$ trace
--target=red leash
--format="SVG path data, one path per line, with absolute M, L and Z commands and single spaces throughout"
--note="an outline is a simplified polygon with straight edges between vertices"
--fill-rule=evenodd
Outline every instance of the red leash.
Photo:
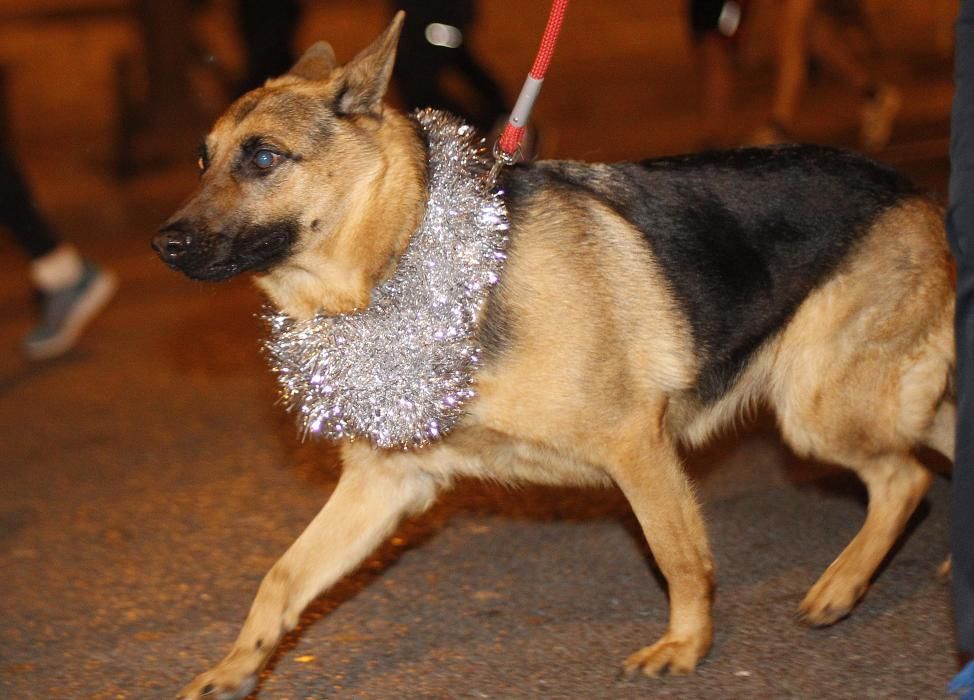
M 491 173 L 492 180 L 502 165 L 511 165 L 519 159 L 521 143 L 525 133 L 529 115 L 540 90 L 552 57 L 568 4 L 568 0 L 553 0 L 552 6 L 538 52 L 532 67 L 526 79 L 503 132 L 494 147 L 494 155 L 496 163 Z

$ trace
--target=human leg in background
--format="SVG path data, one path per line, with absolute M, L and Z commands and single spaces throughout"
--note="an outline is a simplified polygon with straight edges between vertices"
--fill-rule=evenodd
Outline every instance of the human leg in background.
M 776 49 L 777 71 L 771 117 L 771 122 L 768 126 L 770 141 L 786 141 L 793 127 L 801 98 L 807 82 L 809 31 L 809 26 L 816 4 L 816 0 L 786 0 L 781 4 L 777 33 L 777 45 Z
M 710 148 L 728 146 L 731 136 L 728 132 L 728 124 L 733 122 L 731 115 L 734 86 L 734 44 L 742 19 L 742 3 L 732 0 L 691 0 L 687 9 L 690 30 L 701 73 L 701 148 Z
M 892 134 L 894 121 L 902 105 L 902 95 L 898 89 L 879 80 L 874 71 L 854 50 L 849 40 L 849 29 L 854 26 L 862 26 L 865 21 L 860 5 L 854 0 L 832 0 L 823 4 L 823 11 L 816 13 L 810 18 L 808 36 L 810 54 L 853 90 L 863 100 L 860 112 L 860 143 L 865 150 L 875 151 L 884 148 L 888 143 Z
M 860 6 L 853 0 L 819 2 L 819 0 L 786 0 L 781 4 L 778 24 L 776 53 L 777 69 L 770 123 L 755 133 L 752 142 L 761 145 L 791 140 L 803 95 L 808 81 L 809 58 L 813 58 L 851 88 L 862 101 L 860 112 L 860 142 L 863 148 L 875 151 L 885 147 L 892 134 L 893 124 L 903 102 L 899 90 L 878 80 L 874 74 L 849 43 L 849 25 L 864 21 Z
M 269 78 L 283 74 L 293 65 L 295 58 L 292 45 L 302 14 L 301 3 L 297 0 L 237 0 L 237 11 L 241 35 L 246 53 L 246 72 L 239 89 L 241 94 L 262 85 Z
M 501 86 L 470 50 L 470 35 L 477 19 L 477 3 L 473 0 L 395 0 L 390 3 L 392 9 L 406 12 L 393 73 L 398 90 L 408 109 L 431 107 L 452 112 L 486 133 L 509 111 Z M 444 81 L 451 77 L 460 82 L 463 88 L 457 95 L 448 89 Z
M 503 95 L 501 87 L 497 81 L 471 52 L 468 43 L 463 43 L 455 52 L 453 63 L 453 67 L 463 78 L 474 94 L 477 103 L 474 107 L 474 125 L 486 132 L 495 126 L 499 120 L 506 118 L 511 109 Z
M 701 38 L 698 43 L 699 60 L 703 66 L 701 105 L 703 127 L 702 144 L 705 148 L 716 147 L 724 145 L 733 92 L 733 74 L 730 56 L 726 41 L 721 37 L 714 35 L 708 35 Z
M 56 233 L 39 211 L 27 183 L 11 153 L 0 146 L 0 224 L 11 233 L 14 239 L 30 259 L 29 278 L 40 297 L 42 310 L 40 323 L 23 339 L 23 350 L 30 359 L 47 359 L 62 354 L 72 347 L 86 326 L 111 298 L 117 285 L 115 275 L 82 258 L 74 247 L 60 241 Z

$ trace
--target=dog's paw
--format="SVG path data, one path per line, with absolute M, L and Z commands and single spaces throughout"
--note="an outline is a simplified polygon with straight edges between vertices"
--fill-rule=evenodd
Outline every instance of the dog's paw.
M 806 625 L 817 627 L 832 625 L 848 615 L 868 589 L 868 582 L 858 577 L 853 579 L 828 570 L 809 591 L 799 606 L 798 619 Z
M 647 676 L 655 677 L 666 670 L 672 675 L 680 675 L 692 672 L 701 658 L 705 655 L 710 642 L 694 639 L 677 639 L 669 632 L 657 642 L 630 655 L 624 663 L 624 672 L 628 677 L 640 670 Z
M 249 695 L 255 688 L 258 677 L 256 673 L 247 674 L 242 677 L 227 670 L 222 670 L 222 665 L 200 675 L 182 690 L 178 696 L 178 700 L 241 700 Z

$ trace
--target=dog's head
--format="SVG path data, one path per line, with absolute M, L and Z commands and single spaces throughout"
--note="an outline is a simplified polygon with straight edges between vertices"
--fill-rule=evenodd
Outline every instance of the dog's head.
M 194 279 L 220 281 L 249 270 L 257 273 L 257 282 L 280 308 L 296 317 L 307 317 L 320 310 L 332 313 L 345 312 L 367 305 L 371 288 L 390 272 L 421 217 L 425 190 L 424 148 L 411 122 L 382 103 L 391 75 L 402 18 L 401 12 L 377 40 L 342 68 L 336 65 L 333 49 L 323 41 L 312 46 L 288 73 L 239 98 L 218 121 L 199 149 L 200 184 L 188 202 L 162 226 L 152 245 L 167 264 Z

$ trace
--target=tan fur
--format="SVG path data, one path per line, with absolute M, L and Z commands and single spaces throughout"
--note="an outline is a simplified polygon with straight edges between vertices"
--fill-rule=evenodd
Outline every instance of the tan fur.
M 341 169 L 318 171 L 320 178 L 308 191 L 293 190 L 277 204 L 291 208 L 294 200 L 307 202 L 306 223 L 317 222 L 319 229 L 330 233 L 307 241 L 298 253 L 269 274 L 258 278 L 258 284 L 280 308 L 296 318 L 307 318 L 319 310 L 335 313 L 349 312 L 367 305 L 371 289 L 391 272 L 396 257 L 405 249 L 409 235 L 420 222 L 425 194 L 422 164 L 414 142 L 404 136 L 413 128 L 400 114 L 389 112 L 382 115 L 381 122 L 367 118 L 350 134 L 341 129 L 334 138 Z M 256 128 L 280 130 L 281 124 Z M 348 208 L 353 201 L 363 205 Z M 319 190 L 329 193 L 327 197 L 320 196 Z M 349 168 L 356 176 L 349 178 Z
M 619 486 L 630 502 L 670 589 L 670 620 L 660 640 L 628 657 L 624 668 L 649 674 L 690 672 L 711 647 L 713 564 L 700 511 L 678 455 L 679 445 L 698 445 L 762 402 L 775 410 L 785 440 L 799 453 L 854 469 L 869 489 L 869 509 L 862 530 L 811 589 L 799 608 L 807 622 L 827 625 L 851 611 L 929 485 L 930 475 L 911 454 L 922 443 L 952 457 L 954 412 L 947 380 L 953 371 L 952 276 L 939 211 L 918 199 L 887 212 L 833 277 L 806 299 L 785 329 L 760 349 L 730 391 L 712 406 L 701 406 L 692 393 L 697 370 L 689 328 L 640 234 L 611 210 L 550 193 L 528 204 L 497 295 L 516 323 L 513 344 L 476 376 L 478 396 L 469 406 L 469 418 L 441 442 L 417 451 L 381 451 L 361 443 L 343 444 L 344 475 L 327 505 L 266 576 L 230 655 L 183 690 L 183 697 L 241 698 L 307 603 L 357 565 L 408 515 L 424 510 L 459 475 L 507 482 Z M 366 86 L 348 99 L 370 105 L 366 112 L 334 124 L 326 156 L 307 166 L 314 176 L 259 203 L 259 207 L 302 212 L 303 234 L 296 254 L 257 282 L 276 305 L 295 317 L 364 307 L 372 287 L 389 275 L 423 212 L 423 159 L 406 120 L 374 103 L 370 75 L 385 88 L 397 24 L 346 68 L 332 70 L 328 51 L 319 46 L 294 75 L 272 82 L 222 118 L 209 139 L 215 153 L 224 153 L 248 133 L 268 131 L 297 142 L 284 145 L 296 151 L 306 147 L 279 111 L 261 107 L 278 93 L 330 100 L 347 74 Z M 221 213 L 248 208 L 245 192 L 212 178 L 197 199 Z

